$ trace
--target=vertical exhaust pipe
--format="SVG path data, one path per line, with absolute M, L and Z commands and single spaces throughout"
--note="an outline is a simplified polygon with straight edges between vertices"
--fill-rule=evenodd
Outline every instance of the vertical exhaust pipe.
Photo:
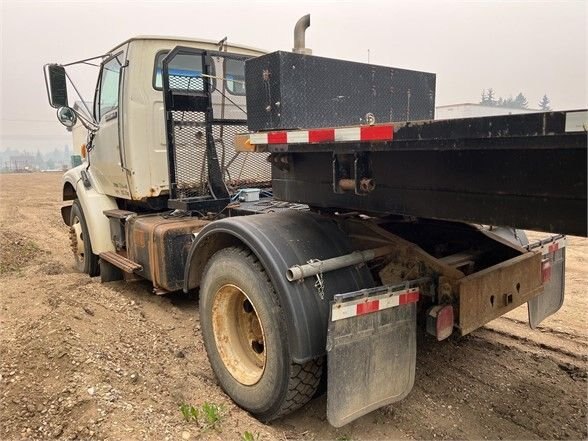
M 298 53 L 312 55 L 312 50 L 305 47 L 305 33 L 306 29 L 310 26 L 310 14 L 307 14 L 299 19 L 296 24 L 294 30 L 294 45 L 293 52 Z

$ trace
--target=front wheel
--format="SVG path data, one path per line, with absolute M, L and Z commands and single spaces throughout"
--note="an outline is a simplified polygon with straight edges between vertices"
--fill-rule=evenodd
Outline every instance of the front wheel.
M 99 275 L 99 268 L 98 257 L 93 252 L 90 238 L 85 218 L 79 201 L 75 199 L 72 205 L 70 223 L 70 244 L 74 255 L 75 267 L 78 271 L 89 274 L 91 278 Z
M 286 323 L 277 295 L 262 265 L 250 251 L 239 247 L 230 247 L 217 252 L 210 260 L 205 268 L 200 291 L 200 317 L 204 341 L 210 362 L 222 388 L 238 405 L 263 421 L 270 421 L 297 409 L 307 403 L 314 395 L 321 377 L 323 357 L 300 364 L 293 362 L 290 356 Z

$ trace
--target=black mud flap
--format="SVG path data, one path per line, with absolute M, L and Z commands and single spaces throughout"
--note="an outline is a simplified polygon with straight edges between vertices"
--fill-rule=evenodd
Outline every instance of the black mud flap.
M 328 422 L 335 427 L 340 427 L 371 411 L 404 398 L 410 391 L 414 384 L 416 353 L 416 307 L 419 296 L 419 288 L 405 288 L 400 290 L 389 287 L 380 287 L 356 292 L 336 295 L 332 303 L 327 338 L 328 370 L 327 414 Z
M 529 250 L 542 250 L 542 270 L 544 291 L 539 295 L 530 300 L 528 303 L 529 325 L 534 329 L 546 318 L 557 312 L 561 307 L 564 301 L 565 281 L 565 236 L 555 236 L 545 240 L 529 245 Z

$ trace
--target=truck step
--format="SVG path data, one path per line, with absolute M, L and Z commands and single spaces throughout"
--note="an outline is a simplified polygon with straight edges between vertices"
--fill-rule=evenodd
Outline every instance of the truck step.
M 100 259 L 110 263 L 116 267 L 127 273 L 131 274 L 142 270 L 143 268 L 141 265 L 123 256 L 111 251 L 107 252 L 103 252 L 99 254 Z
M 125 210 L 117 209 L 112 209 L 108 210 L 104 210 L 103 213 L 106 217 L 110 218 L 121 219 L 125 219 L 128 217 L 137 214 L 134 212 Z

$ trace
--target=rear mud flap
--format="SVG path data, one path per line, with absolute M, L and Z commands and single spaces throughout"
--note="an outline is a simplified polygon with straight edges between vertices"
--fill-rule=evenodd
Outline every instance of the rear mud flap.
M 340 427 L 371 411 L 404 398 L 413 387 L 415 374 L 416 352 L 416 302 L 418 295 L 417 289 L 415 301 L 384 309 L 371 308 L 367 299 L 359 301 L 365 303 L 369 311 L 375 311 L 345 318 L 335 317 L 333 311 L 342 306 L 362 308 L 358 301 L 333 302 L 327 337 L 328 371 L 327 416 L 329 423 L 336 427 Z M 386 302 L 380 300 L 380 305 Z
M 565 281 L 565 239 L 560 239 L 544 246 L 546 252 L 543 255 L 543 270 L 544 280 L 547 272 L 548 281 L 544 281 L 543 285 L 544 289 L 543 293 L 528 301 L 528 305 L 529 325 L 534 329 L 546 318 L 557 312 L 561 307 L 564 301 Z M 553 244 L 557 244 L 556 248 Z

